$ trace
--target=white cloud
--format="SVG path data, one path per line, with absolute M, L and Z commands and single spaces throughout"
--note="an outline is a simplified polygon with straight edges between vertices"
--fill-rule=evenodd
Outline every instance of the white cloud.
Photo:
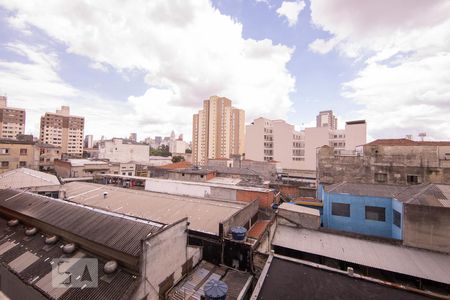
M 364 107 L 359 113 L 368 120 L 369 134 L 375 137 L 397 137 L 407 133 L 415 134 L 425 130 L 432 139 L 450 139 L 450 99 L 450 44 L 450 2 L 445 0 L 440 1 L 416 0 L 406 2 L 401 0 L 369 1 L 345 0 L 311 0 L 312 22 L 318 27 L 330 33 L 331 37 L 327 40 L 316 40 L 310 44 L 310 50 L 324 54 L 334 49 L 343 55 L 363 62 L 363 66 L 354 79 L 343 84 L 344 90 L 342 95 Z
M 132 107 L 135 118 L 142 126 L 142 134 L 157 134 L 146 129 L 164 125 L 167 132 L 173 124 L 184 124 L 179 126 L 184 133 L 190 134 L 192 118 L 190 114 L 201 107 L 203 100 L 212 95 L 217 94 L 232 99 L 235 106 L 246 109 L 248 120 L 263 115 L 274 117 L 285 117 L 292 105 L 289 95 L 294 89 L 295 80 L 286 67 L 294 50 L 284 45 L 275 45 L 269 40 L 258 41 L 242 38 L 242 24 L 238 23 L 230 17 L 223 15 L 208 1 L 135 1 L 131 2 L 115 1 L 72 1 L 68 3 L 57 1 L 33 2 L 0 0 L 3 6 L 15 13 L 11 20 L 19 19 L 24 29 L 35 26 L 66 46 L 68 52 L 88 57 L 95 63 L 91 66 L 108 66 L 120 71 L 137 70 L 144 72 L 149 89 L 144 95 L 129 97 L 128 104 Z M 166 116 L 157 119 L 147 109 L 160 116 L 159 111 L 164 112 Z M 182 115 L 173 112 L 183 111 Z
M 305 7 L 305 2 L 301 0 L 296 0 L 298 1 L 283 1 L 280 7 L 276 11 L 280 17 L 286 17 L 286 18 L 288 22 L 289 26 L 295 26 L 298 20 L 298 17 L 300 13 Z

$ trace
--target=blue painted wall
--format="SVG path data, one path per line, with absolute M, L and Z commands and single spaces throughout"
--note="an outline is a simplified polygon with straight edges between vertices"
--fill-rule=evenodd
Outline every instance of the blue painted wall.
M 402 229 L 393 224 L 393 209 L 399 211 L 402 217 L 403 222 L 403 207 L 402 203 L 392 198 L 365 196 L 359 196 L 347 194 L 327 193 L 320 186 L 318 194 L 322 199 L 323 203 L 323 226 L 327 228 L 368 235 L 384 237 L 398 239 L 402 239 Z M 366 220 L 365 215 L 365 206 L 373 206 L 385 208 L 385 221 Z M 350 204 L 350 217 L 338 216 L 332 215 L 332 202 Z

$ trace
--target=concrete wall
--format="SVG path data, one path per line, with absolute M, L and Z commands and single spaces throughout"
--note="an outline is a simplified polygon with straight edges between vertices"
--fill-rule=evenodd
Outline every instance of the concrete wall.
M 259 207 L 258 205 L 258 201 L 254 201 L 250 203 L 245 207 L 234 214 L 229 218 L 219 224 L 219 235 L 223 237 L 229 233 L 231 228 L 237 226 L 245 226 L 248 230 L 252 225 L 251 220 L 258 212 Z
M 318 174 L 320 183 L 332 184 L 344 181 L 358 183 L 407 184 L 407 175 L 417 175 L 422 183 L 450 183 L 450 160 L 446 159 L 445 155 L 450 147 L 446 146 L 376 146 L 365 145 L 363 155 L 357 156 L 346 156 L 334 155 L 333 148 L 327 147 L 322 147 L 319 152 L 319 167 Z M 376 174 L 386 174 L 386 182 L 379 182 Z
M 450 253 L 450 208 L 446 207 L 442 207 L 422 206 L 410 204 L 405 204 L 404 209 L 403 232 L 404 244 L 409 246 Z
M 183 265 L 189 260 L 188 249 L 187 228 L 188 230 L 187 217 L 151 237 L 144 242 L 141 268 L 143 273 L 142 275 L 144 279 L 134 296 L 133 299 L 142 299 L 146 295 L 148 300 L 158 299 L 181 279 L 183 274 Z M 195 252 L 191 251 L 191 255 L 195 256 Z
M 320 213 L 318 209 L 309 208 L 300 206 L 293 204 L 284 203 L 279 206 L 277 213 L 278 218 L 277 223 L 283 225 L 290 225 L 299 226 L 305 228 L 316 230 L 321 226 L 321 220 Z
M 121 162 L 126 163 L 132 161 L 149 161 L 149 145 L 144 144 L 128 143 L 123 143 L 123 139 L 114 139 L 112 140 L 102 141 L 99 145 L 99 152 L 98 157 L 101 159 L 108 159 L 112 162 Z
M 325 192 L 320 192 L 323 198 L 323 226 L 332 229 L 368 235 L 384 237 L 388 238 L 401 239 L 402 235 L 402 229 L 393 224 L 393 207 L 402 214 L 402 220 L 403 218 L 403 214 L 401 209 L 402 203 L 399 202 L 390 198 L 379 197 L 359 196 L 344 194 L 329 193 Z M 385 221 L 366 220 L 365 216 L 365 206 L 385 207 Z M 350 204 L 350 217 L 332 215 L 332 203 L 343 203 Z M 396 205 L 392 205 L 394 201 Z M 396 227 L 394 231 L 392 229 Z
M 207 186 L 199 185 L 195 185 L 187 183 L 179 182 L 157 180 L 151 179 L 147 179 L 145 185 L 145 190 L 154 192 L 167 193 L 179 195 L 184 195 L 196 197 L 209 197 L 211 194 L 211 187 Z

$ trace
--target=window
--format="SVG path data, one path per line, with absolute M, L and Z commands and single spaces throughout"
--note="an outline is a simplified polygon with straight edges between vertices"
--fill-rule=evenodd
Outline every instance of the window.
M 400 212 L 396 211 L 398 210 L 393 210 L 393 221 L 394 225 L 395 225 L 399 228 L 401 228 L 401 216 Z
M 417 175 L 407 175 L 407 183 L 410 184 L 418 184 L 419 182 L 419 176 Z
M 9 149 L 7 148 L 0 148 L 0 154 L 9 154 Z
M 9 166 L 9 162 L 7 161 L 2 161 L 1 163 L 1 167 L 4 168 L 10 167 Z
M 20 167 L 26 167 L 26 161 L 20 161 L 19 164 Z
M 387 174 L 385 173 L 376 173 L 375 176 L 375 182 L 378 182 L 382 183 L 387 182 Z
M 365 216 L 366 220 L 385 221 L 385 209 L 384 207 L 366 206 L 365 209 Z
M 27 149 L 20 149 L 20 155 L 27 155 Z
M 342 203 L 334 203 L 333 201 L 332 206 L 332 215 L 338 216 L 349 217 L 350 217 L 350 204 Z

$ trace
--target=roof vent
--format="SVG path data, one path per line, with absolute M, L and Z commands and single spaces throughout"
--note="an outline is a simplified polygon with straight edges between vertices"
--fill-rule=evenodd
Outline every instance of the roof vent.
M 104 193 L 103 191 L 103 198 L 107 198 L 108 194 L 109 193 L 105 191 Z
M 236 226 L 238 227 L 233 227 L 231 228 L 231 232 L 233 240 L 240 241 L 244 241 L 246 237 L 247 231 L 247 230 L 245 227 L 241 226 Z
M 58 237 L 54 235 L 53 236 L 47 237 L 45 240 L 45 244 L 50 245 L 55 243 L 58 239 Z
M 118 265 L 117 261 L 113 260 L 106 262 L 104 266 L 104 271 L 106 274 L 110 274 L 116 271 L 118 266 Z
M 70 243 L 65 245 L 64 244 L 63 251 L 64 253 L 69 254 L 73 253 L 74 252 L 76 247 L 74 243 Z
M 227 284 L 222 281 L 213 279 L 211 279 L 205 284 L 204 289 L 205 295 L 207 300 L 225 300 L 227 295 L 228 288 Z
M 17 219 L 13 219 L 9 220 L 7 224 L 9 225 L 7 226 L 13 227 L 18 225 L 19 224 L 19 220 Z
M 354 269 L 352 267 L 348 267 L 347 270 L 347 271 L 348 276 L 353 276 L 354 274 Z
M 33 228 L 30 228 L 25 231 L 25 235 L 30 236 L 32 236 L 36 234 L 37 232 L 37 228 L 35 227 L 31 227 Z

